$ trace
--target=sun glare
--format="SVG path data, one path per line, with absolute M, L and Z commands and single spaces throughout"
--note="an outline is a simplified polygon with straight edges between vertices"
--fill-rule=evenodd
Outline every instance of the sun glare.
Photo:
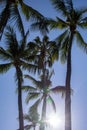
M 51 126 L 55 128 L 63 126 L 62 125 L 62 121 L 61 117 L 59 117 L 55 114 L 54 113 L 52 114 L 48 117 L 47 123 Z

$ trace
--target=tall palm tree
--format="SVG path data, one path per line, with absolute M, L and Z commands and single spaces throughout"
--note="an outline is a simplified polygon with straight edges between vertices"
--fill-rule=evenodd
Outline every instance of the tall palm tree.
M 17 27 L 20 31 L 23 36 L 24 36 L 24 31 L 22 19 L 21 14 L 24 14 L 27 20 L 30 18 L 34 18 L 32 19 L 37 21 L 40 20 L 42 21 L 43 17 L 43 15 L 38 12 L 38 11 L 34 9 L 30 6 L 24 3 L 23 0 L 2 0 L 4 1 L 0 1 L 1 4 L 3 2 L 5 6 L 4 7 L 2 10 L 2 12 L 0 14 L 0 40 L 1 38 L 5 27 L 10 21 L 10 23 L 13 22 Z M 21 7 L 21 11 L 20 9 L 19 7 Z
M 85 15 L 86 11 L 87 13 L 87 8 L 85 8 L 75 9 L 73 5 L 72 0 L 49 0 L 53 3 L 52 4 L 58 13 L 60 13 L 63 18 L 61 18 L 57 16 L 55 20 L 51 19 L 52 20 L 48 20 L 48 22 L 50 26 L 51 29 L 60 29 L 65 31 L 56 39 L 58 43 L 58 48 L 60 45 L 60 52 L 61 58 L 63 62 L 67 60 L 67 66 L 66 79 L 65 83 L 66 89 L 65 106 L 65 130 L 71 130 L 71 93 L 70 95 L 71 83 L 70 85 L 71 81 L 71 53 L 73 42 L 74 37 L 76 37 L 77 41 L 77 44 L 84 49 L 86 48 L 86 45 L 79 31 L 79 28 L 77 27 L 80 27 L 84 29 L 85 28 L 87 28 L 87 17 Z
M 33 128 L 33 130 L 35 130 L 37 124 L 40 124 L 38 110 L 37 112 L 37 107 L 31 108 L 33 107 L 31 107 L 28 112 L 28 114 L 24 114 L 24 116 L 23 116 L 25 121 L 27 121 L 29 123 L 24 126 L 25 130 L 31 130 L 29 129 Z
M 34 68 L 35 69 L 34 72 L 36 69 L 35 65 L 34 65 L 30 63 L 29 62 L 29 58 L 28 60 L 29 56 L 28 58 L 30 52 L 27 48 L 27 45 L 26 40 L 28 35 L 28 31 L 25 36 L 22 40 L 18 42 L 16 36 L 16 35 L 12 28 L 11 27 L 7 27 L 7 32 L 6 30 L 5 37 L 6 46 L 5 50 L 3 47 L 0 47 L 0 58 L 2 62 L 1 61 L 0 67 L 0 73 L 5 73 L 10 69 L 13 67 L 15 68 L 16 72 L 16 77 L 18 88 L 18 102 L 19 118 L 19 128 L 20 130 L 24 130 L 23 117 L 22 99 L 21 87 L 22 85 L 23 80 L 23 76 L 22 69 L 24 69 L 28 68 L 29 72 L 31 69 L 32 73 Z
M 56 42 L 52 41 L 49 40 L 48 36 L 43 36 L 42 40 L 38 37 L 35 38 L 33 42 L 31 42 L 28 44 L 32 51 L 33 50 L 35 51 L 32 53 L 36 54 L 35 58 L 36 57 L 34 62 L 37 64 L 38 64 L 39 68 L 40 69 L 43 76 L 42 83 L 42 89 L 43 87 L 46 91 L 47 88 L 44 88 L 47 86 L 45 82 L 46 82 L 46 78 L 47 68 L 52 67 L 53 64 L 55 59 L 58 59 L 58 49 L 56 45 Z M 46 99 L 46 95 L 44 101 L 43 105 L 42 114 L 42 120 L 44 120 L 46 116 L 46 101 L 45 103 Z M 41 125 L 42 129 L 45 129 L 44 125 L 45 124 Z
M 33 99 L 36 100 L 34 104 L 33 103 L 32 108 L 34 107 L 38 107 L 38 106 L 42 101 L 43 103 L 42 107 L 41 122 L 40 129 L 43 130 L 45 129 L 45 125 L 46 115 L 47 104 L 49 103 L 48 100 L 50 100 L 50 104 L 51 103 L 54 110 L 55 112 L 56 110 L 56 108 L 55 103 L 51 95 L 52 93 L 56 94 L 54 93 L 58 94 L 56 93 L 63 93 L 61 94 L 65 93 L 65 87 L 61 86 L 52 87 L 52 85 L 51 87 L 52 83 L 50 79 L 51 79 L 53 72 L 53 70 L 50 74 L 48 70 L 47 71 L 46 69 L 45 74 L 43 74 L 40 76 L 40 80 L 36 80 L 36 79 L 29 75 L 25 75 L 25 79 L 26 78 L 32 81 L 33 85 L 31 86 L 27 85 L 29 86 L 23 86 L 22 89 L 28 93 L 26 99 L 26 103 L 27 103 Z

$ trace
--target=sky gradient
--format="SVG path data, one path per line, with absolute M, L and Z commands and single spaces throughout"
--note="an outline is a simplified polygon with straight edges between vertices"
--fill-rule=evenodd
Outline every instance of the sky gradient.
M 87 54 L 86 54 L 75 44 L 76 42 L 74 41 L 74 44 L 72 50 L 72 70 L 71 87 L 73 88 L 74 92 L 72 96 L 72 130 L 87 130 L 87 98 L 86 100 L 87 94 Z M 18 123 L 17 119 L 18 113 L 17 99 L 16 86 L 14 79 L 15 70 L 13 69 L 10 70 L 10 71 L 5 74 L 0 74 L 0 130 L 16 130 L 18 127 Z M 26 4 L 27 3 L 31 6 L 36 9 L 45 16 L 51 18 L 55 18 L 57 15 L 57 13 L 53 7 L 50 2 L 50 0 L 26 0 Z M 54 68 L 55 74 L 52 79 L 53 85 L 53 86 L 60 85 L 64 85 L 65 81 L 66 71 L 66 64 L 62 64 L 61 66 L 60 62 L 57 62 L 54 64 Z M 55 102 L 56 100 L 58 114 L 61 116 L 63 116 L 64 112 L 63 103 L 64 105 L 64 99 L 61 99 L 61 96 L 57 96 L 57 99 L 54 95 Z M 78 8 L 83 7 L 87 7 L 87 0 L 73 0 L 74 6 Z M 55 30 L 49 34 L 50 39 L 52 40 L 56 38 L 57 35 L 58 37 L 59 32 Z M 81 30 L 81 34 L 82 34 L 86 42 L 87 42 L 87 32 L 86 30 L 84 31 Z M 30 33 L 30 39 L 34 39 L 37 34 L 39 35 L 40 34 L 35 31 L 35 33 L 33 32 Z M 28 107 L 24 105 L 24 112 L 26 112 Z M 61 125 L 61 130 L 64 130 L 64 122 L 62 126 Z M 28 28 L 28 25 L 26 25 L 26 28 Z M 25 97 L 25 94 L 22 96 Z M 58 102 L 62 101 L 61 102 L 61 103 Z

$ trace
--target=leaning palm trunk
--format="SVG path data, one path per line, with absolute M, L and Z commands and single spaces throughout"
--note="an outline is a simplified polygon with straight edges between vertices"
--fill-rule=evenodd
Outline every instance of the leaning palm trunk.
M 67 62 L 67 67 L 66 80 L 66 91 L 65 104 L 65 130 L 71 130 L 72 126 L 71 128 L 71 91 L 70 93 L 71 89 L 70 83 L 71 81 L 71 55 L 72 43 L 73 37 L 73 33 L 71 33 L 71 37 L 69 46 L 68 50 L 69 49 L 68 53 Z
M 22 94 L 21 90 L 22 80 L 22 73 L 19 67 L 16 67 L 17 78 L 18 82 L 18 104 L 19 118 L 19 130 L 24 130 L 24 125 L 23 118 L 23 114 L 22 101 Z

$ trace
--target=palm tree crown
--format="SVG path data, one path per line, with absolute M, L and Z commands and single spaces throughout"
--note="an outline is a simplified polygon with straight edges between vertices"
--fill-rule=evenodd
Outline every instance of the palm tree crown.
M 86 28 L 87 26 L 87 20 L 85 16 L 86 11 L 87 13 L 87 8 L 77 9 L 76 10 L 73 6 L 72 0 L 51 0 L 52 3 L 55 9 L 60 12 L 63 17 L 61 20 L 61 18 L 57 16 L 56 19 L 56 20 L 51 19 L 49 22 L 50 28 L 53 29 L 60 29 L 65 31 L 61 34 L 61 35 L 57 37 L 58 42 L 59 46 L 61 42 L 61 57 L 62 61 L 65 61 L 67 59 L 68 53 L 67 53 L 69 50 L 69 43 L 72 43 L 70 42 L 69 42 L 71 38 L 72 33 L 73 34 L 73 38 L 71 39 L 73 39 L 75 35 L 76 37 L 76 38 L 78 42 L 77 42 L 81 48 L 82 47 L 84 50 L 86 46 L 86 45 L 83 38 L 82 37 L 79 31 L 79 27 L 84 28 Z
M 44 69 L 43 68 L 45 69 L 45 67 L 52 67 L 53 64 L 55 59 L 58 59 L 58 49 L 55 41 L 50 41 L 48 36 L 44 36 L 41 41 L 40 37 L 36 37 L 32 43 L 31 41 L 28 45 L 30 49 L 34 51 L 33 53 L 36 54 L 36 58 L 35 63 L 37 63 L 38 64 L 40 69 Z
M 65 87 L 61 86 L 51 87 L 52 83 L 51 80 L 50 80 L 53 73 L 53 70 L 50 74 L 48 70 L 45 71 L 45 77 L 43 74 L 40 76 L 40 80 L 36 80 L 36 79 L 29 75 L 25 75 L 25 79 L 26 78 L 32 81 L 33 85 L 34 86 L 28 86 L 30 85 L 26 86 L 23 86 L 22 89 L 26 91 L 28 93 L 26 99 L 27 104 L 28 102 L 34 99 L 35 100 L 36 100 L 32 107 L 32 108 L 34 107 L 38 107 L 38 106 L 43 100 L 42 113 L 41 120 L 42 124 L 45 122 L 46 118 L 46 110 L 47 104 L 48 102 L 46 101 L 50 100 L 50 104 L 51 103 L 54 110 L 55 112 L 56 110 L 56 108 L 55 103 L 51 95 L 52 93 L 56 94 L 54 93 L 58 94 L 56 93 L 63 93 L 61 94 L 65 93 Z M 44 83 L 44 87 L 43 85 Z

